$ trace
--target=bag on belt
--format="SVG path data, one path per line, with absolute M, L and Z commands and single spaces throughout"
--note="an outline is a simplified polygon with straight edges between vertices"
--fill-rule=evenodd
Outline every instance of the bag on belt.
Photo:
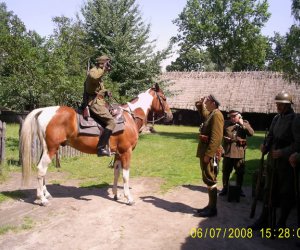
M 208 144 L 209 142 L 209 136 L 205 135 L 199 135 L 199 138 L 202 143 Z

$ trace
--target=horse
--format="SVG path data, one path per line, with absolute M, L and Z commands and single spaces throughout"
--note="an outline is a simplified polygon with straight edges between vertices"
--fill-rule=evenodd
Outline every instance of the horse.
M 22 170 L 22 175 L 23 185 L 28 185 L 31 174 L 32 160 L 31 148 L 34 134 L 37 133 L 42 145 L 42 154 L 37 166 L 38 171 L 37 176 L 38 183 L 37 190 L 37 200 L 41 205 L 46 206 L 49 204 L 49 199 L 53 197 L 47 190 L 45 178 L 48 166 L 51 161 L 56 154 L 60 146 L 68 145 L 82 152 L 90 154 L 97 154 L 97 150 L 98 136 L 84 135 L 78 133 L 77 113 L 73 108 L 66 106 L 50 106 L 52 107 L 39 108 L 30 112 L 26 117 L 21 130 L 20 143 Z M 135 204 L 129 190 L 129 172 L 131 161 L 132 153 L 137 144 L 141 129 L 146 125 L 149 112 L 151 111 L 162 116 L 165 120 L 170 121 L 173 117 L 165 96 L 157 83 L 155 86 L 140 94 L 136 98 L 129 102 L 120 106 L 123 111 L 125 126 L 123 131 L 114 134 L 110 137 L 109 146 L 112 153 L 115 153 L 113 161 L 114 174 L 113 191 L 114 199 L 118 200 L 117 188 L 118 180 L 121 169 L 123 176 L 123 186 L 124 196 L 127 200 L 126 203 L 130 205 Z

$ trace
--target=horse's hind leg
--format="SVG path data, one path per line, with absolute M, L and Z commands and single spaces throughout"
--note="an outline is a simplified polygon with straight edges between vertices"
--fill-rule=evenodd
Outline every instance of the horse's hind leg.
M 45 206 L 49 204 L 48 198 L 52 197 L 51 196 L 50 194 L 47 190 L 45 183 L 45 177 L 49 163 L 51 162 L 51 160 L 47 152 L 45 150 L 41 158 L 37 167 L 38 169 L 38 177 L 37 198 L 39 198 L 41 200 L 41 204 Z
M 114 200 L 118 200 L 118 196 L 117 191 L 118 193 L 118 188 L 117 188 L 119 176 L 120 176 L 121 162 L 119 159 L 115 158 L 114 167 L 114 178 L 113 189 L 112 189 L 114 197 Z

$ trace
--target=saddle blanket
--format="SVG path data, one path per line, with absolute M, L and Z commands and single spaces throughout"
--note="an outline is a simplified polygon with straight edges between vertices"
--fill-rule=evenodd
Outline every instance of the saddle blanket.
M 89 117 L 84 118 L 82 114 L 82 112 L 77 111 L 78 125 L 79 134 L 83 134 L 99 136 L 101 135 L 104 129 L 103 126 L 99 123 L 93 118 L 89 116 Z M 120 109 L 114 117 L 115 121 L 116 121 L 116 125 L 112 133 L 114 134 L 121 131 L 124 131 L 125 123 L 124 117 L 123 115 L 123 111 Z

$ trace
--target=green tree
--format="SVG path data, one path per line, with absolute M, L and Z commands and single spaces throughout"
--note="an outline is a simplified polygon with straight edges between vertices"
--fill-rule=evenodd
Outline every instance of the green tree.
M 286 43 L 286 36 L 283 36 L 276 32 L 275 31 L 274 37 L 270 37 L 269 40 L 269 44 L 267 52 L 266 62 L 266 66 L 268 70 L 280 72 L 282 72 L 284 67 L 285 61 L 284 54 L 283 54 Z
M 260 69 L 264 68 L 264 64 L 266 55 L 267 43 L 267 38 L 261 35 L 261 29 L 268 19 L 270 15 L 267 10 L 268 6 L 267 0 L 260 1 L 254 0 L 188 0 L 185 7 L 174 22 L 178 27 L 179 33 L 174 39 L 180 45 L 188 43 L 196 47 L 200 50 L 208 51 L 211 61 L 217 66 L 217 70 L 222 71 L 229 68 L 235 71 Z
M 182 45 L 179 52 L 179 57 L 174 61 L 176 62 L 171 62 L 171 65 L 168 65 L 166 68 L 167 71 L 212 71 L 215 69 L 216 65 L 211 62 L 209 55 L 207 52 L 199 50 L 199 49 L 192 46 L 184 45 Z
M 292 0 L 291 12 L 297 22 L 299 22 L 300 20 L 300 0 Z
M 82 13 L 85 19 L 85 26 L 87 34 L 87 41 L 94 49 L 94 53 L 93 60 L 97 55 L 105 54 L 112 57 L 113 69 L 109 75 L 111 80 L 111 84 L 110 88 L 114 89 L 116 95 L 117 91 L 122 99 L 125 96 L 132 96 L 149 87 L 149 82 L 153 83 L 154 77 L 160 73 L 160 63 L 169 54 L 170 47 L 162 51 L 154 52 L 155 47 L 154 44 L 155 40 L 150 41 L 150 24 L 146 25 L 143 21 L 138 6 L 134 0 L 88 0 L 82 9 Z
M 86 34 L 81 21 L 78 17 L 74 20 L 63 16 L 53 18 L 53 22 L 55 23 L 55 28 L 53 33 L 48 40 L 45 46 L 48 52 L 48 59 L 45 66 L 47 65 L 45 75 L 48 80 L 49 92 L 49 97 L 54 99 L 55 104 L 62 104 L 71 106 L 75 106 L 76 102 L 80 102 L 82 98 L 83 86 L 83 81 L 84 83 L 87 67 L 88 55 L 92 53 L 93 49 L 85 43 Z
M 283 55 L 285 60 L 285 63 L 283 69 L 285 76 L 288 80 L 293 81 L 297 83 L 300 83 L 300 35 L 300 29 L 299 25 L 296 25 L 296 24 L 291 27 L 289 32 L 286 37 L 286 44 L 283 51 Z
M 19 18 L 11 12 L 7 11 L 6 5 L 4 3 L 0 3 L 0 83 L 0 105 L 14 109 L 21 110 L 25 108 L 30 109 L 34 108 L 40 105 L 41 97 L 46 88 L 43 84 L 43 77 L 44 69 L 42 63 L 47 53 L 43 48 L 44 39 L 43 39 L 35 32 L 31 31 L 27 32 L 25 26 Z
M 299 84 L 300 82 L 300 0 L 293 0 L 292 3 L 291 12 L 294 17 L 296 23 L 292 25 L 289 31 L 286 36 L 286 42 L 285 46 L 283 50 L 283 54 L 285 61 L 284 67 L 283 68 L 284 74 L 287 79 L 291 81 L 293 81 Z

